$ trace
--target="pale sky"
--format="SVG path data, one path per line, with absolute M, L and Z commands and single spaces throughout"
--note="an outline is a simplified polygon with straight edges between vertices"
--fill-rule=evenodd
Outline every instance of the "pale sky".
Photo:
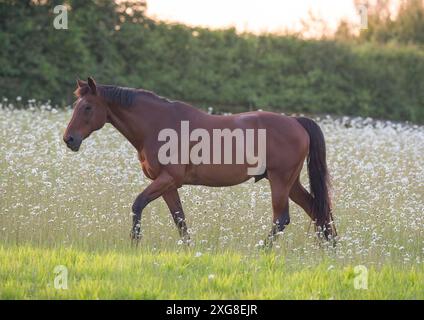
M 283 31 L 288 28 L 292 30 L 301 30 L 301 26 L 300 19 L 308 19 L 308 11 L 311 10 L 313 14 L 325 20 L 331 30 L 334 30 L 341 18 L 345 18 L 355 23 L 359 24 L 360 18 L 356 10 L 352 0 L 147 0 L 147 11 L 148 15 L 163 20 L 178 22 L 182 22 L 189 25 L 206 26 L 215 28 L 232 26 L 236 27 L 239 31 L 247 31 L 259 32 L 263 31 L 274 32 Z

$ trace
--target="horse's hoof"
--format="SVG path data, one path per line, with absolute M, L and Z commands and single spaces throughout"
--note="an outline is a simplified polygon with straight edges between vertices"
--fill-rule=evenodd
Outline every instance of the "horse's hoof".
M 131 231 L 130 236 L 132 246 L 138 246 L 139 241 L 140 243 L 141 238 L 141 234 L 142 233 L 138 232 Z
M 134 247 L 138 247 L 139 243 L 140 243 L 140 239 L 131 239 L 131 246 Z
M 337 244 L 337 240 L 336 237 L 329 237 L 328 241 L 332 248 L 336 248 Z
M 189 247 L 194 246 L 194 242 L 189 238 L 185 239 L 182 239 L 183 243 Z
M 272 249 L 273 245 L 273 241 L 275 241 L 271 238 L 268 238 L 263 241 L 263 243 L 261 240 L 261 242 L 258 246 L 259 249 L 264 251 L 267 252 Z

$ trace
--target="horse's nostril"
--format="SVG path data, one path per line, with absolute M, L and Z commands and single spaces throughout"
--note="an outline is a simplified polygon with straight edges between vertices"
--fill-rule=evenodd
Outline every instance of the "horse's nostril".
M 74 139 L 71 135 L 66 137 L 65 136 L 64 141 L 67 145 L 68 144 L 72 143 L 74 140 Z

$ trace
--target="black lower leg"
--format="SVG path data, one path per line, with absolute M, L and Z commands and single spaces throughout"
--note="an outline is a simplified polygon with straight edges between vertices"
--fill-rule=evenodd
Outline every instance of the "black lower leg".
M 131 232 L 131 239 L 134 240 L 139 240 L 141 237 L 141 212 L 139 213 L 133 213 L 133 224 Z
M 185 220 L 185 216 L 183 212 L 182 211 L 178 211 L 171 214 L 179 232 L 181 238 L 182 238 L 185 240 L 189 240 L 190 238 L 187 230 L 187 226 Z
M 144 197 L 141 195 L 137 197 L 137 198 L 134 202 L 133 207 L 132 205 L 133 219 L 133 224 L 131 232 L 131 239 L 134 240 L 139 240 L 141 237 L 141 217 L 142 211 L 149 201 Z
M 272 246 L 272 244 L 276 239 L 277 235 L 284 230 L 286 226 L 290 223 L 290 219 L 289 212 L 288 208 L 274 221 L 273 226 L 268 236 L 268 238 L 266 242 L 269 246 Z
M 282 232 L 285 228 L 290 222 L 290 218 L 288 210 L 286 210 L 275 222 L 275 224 L 277 228 L 278 232 Z

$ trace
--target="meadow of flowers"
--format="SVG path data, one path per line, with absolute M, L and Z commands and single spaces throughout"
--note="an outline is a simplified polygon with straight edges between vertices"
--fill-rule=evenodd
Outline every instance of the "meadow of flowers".
M 62 140 L 62 135 L 71 115 L 71 110 L 57 110 L 48 105 L 36 106 L 31 100 L 25 109 L 13 107 L 8 101 L 3 101 L 0 110 L 0 253 L 0 260 L 5 261 L 8 250 L 23 248 L 37 248 L 52 252 L 66 248 L 80 250 L 86 254 L 114 253 L 159 255 L 180 253 L 193 259 L 216 255 L 234 254 L 254 261 L 265 254 L 259 249 L 271 226 L 271 207 L 269 186 L 265 179 L 255 184 L 251 181 L 235 187 L 211 188 L 196 186 L 185 186 L 179 189 L 194 246 L 188 248 L 181 242 L 163 199 L 156 200 L 147 207 L 142 218 L 143 240 L 137 248 L 130 247 L 131 204 L 139 192 L 148 185 L 149 180 L 143 177 L 135 149 L 109 124 L 83 142 L 80 152 L 74 153 L 67 149 Z M 424 252 L 424 127 L 412 124 L 344 117 L 340 118 L 324 117 L 318 120 L 326 136 L 329 168 L 332 178 L 334 214 L 339 236 L 336 248 L 329 248 L 318 243 L 306 214 L 294 204 L 290 202 L 291 222 L 270 254 L 283 263 L 286 270 L 308 269 L 322 262 L 334 268 L 360 264 L 378 270 L 387 266 L 418 270 L 423 274 Z M 0 276 L 10 278 L 3 263 L 0 267 Z M 302 178 L 304 185 L 308 184 L 305 169 Z M 418 286 L 424 291 L 424 284 Z M 245 296 L 256 297 L 254 293 Z M 264 297 L 275 297 L 271 294 Z

